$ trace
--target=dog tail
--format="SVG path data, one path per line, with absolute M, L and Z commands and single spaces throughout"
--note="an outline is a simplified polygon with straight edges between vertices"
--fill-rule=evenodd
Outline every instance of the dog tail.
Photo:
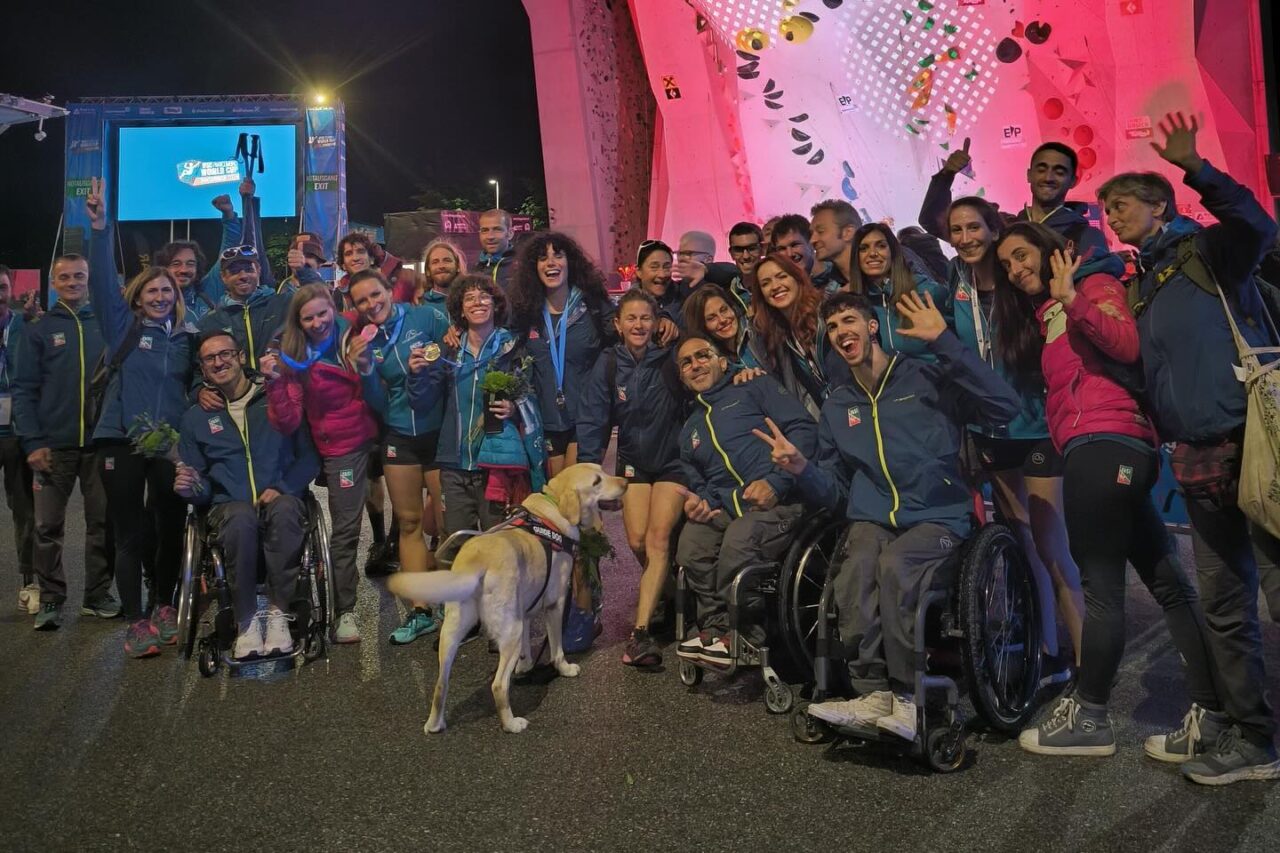
M 475 596 L 483 582 L 484 572 L 431 571 L 414 573 L 397 573 L 387 580 L 388 589 L 398 596 L 417 601 L 425 601 L 437 603 L 463 601 Z

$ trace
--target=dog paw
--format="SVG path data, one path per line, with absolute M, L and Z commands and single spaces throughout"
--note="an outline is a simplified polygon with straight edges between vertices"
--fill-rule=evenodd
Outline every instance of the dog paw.
M 521 717 L 512 717 L 509 722 L 503 725 L 504 730 L 510 733 L 520 733 L 526 730 L 528 726 L 528 719 Z
M 443 719 L 437 720 L 429 719 L 424 726 L 424 733 L 429 734 L 436 734 L 444 732 L 446 728 L 446 725 Z
M 577 677 L 580 673 L 581 669 L 580 664 L 562 661 L 557 664 L 557 670 L 560 675 L 566 677 Z

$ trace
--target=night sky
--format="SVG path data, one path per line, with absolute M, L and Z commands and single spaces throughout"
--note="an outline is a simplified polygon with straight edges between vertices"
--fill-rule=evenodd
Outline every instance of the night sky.
M 425 186 L 446 186 L 486 199 L 489 177 L 501 180 L 504 206 L 517 204 L 522 186 L 542 188 L 543 174 L 528 22 L 521 0 L 383 0 L 361 3 L 314 0 L 304 3 L 278 0 L 199 2 L 78 3 L 43 0 L 8 5 L 0 41 L 0 91 L 37 100 L 48 92 L 59 105 L 85 96 L 108 96 L 309 93 L 318 88 L 340 97 L 346 104 L 349 210 L 351 219 L 381 225 L 383 213 L 417 207 L 409 197 Z M 64 121 L 46 124 L 48 138 L 39 144 L 33 140 L 34 124 L 15 127 L 0 135 L 0 262 L 15 268 L 46 268 L 50 259 L 62 204 Z M 49 28 L 52 21 L 72 21 L 59 32 Z

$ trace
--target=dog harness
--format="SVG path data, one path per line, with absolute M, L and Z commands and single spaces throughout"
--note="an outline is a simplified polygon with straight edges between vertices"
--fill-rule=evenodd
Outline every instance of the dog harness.
M 551 576 L 551 565 L 554 552 L 563 552 L 574 558 L 578 543 L 566 537 L 546 520 L 522 506 L 516 508 L 499 527 L 515 527 L 534 535 L 541 543 L 546 553 L 546 563 L 547 569 L 541 589 L 526 611 L 531 612 L 544 596 Z

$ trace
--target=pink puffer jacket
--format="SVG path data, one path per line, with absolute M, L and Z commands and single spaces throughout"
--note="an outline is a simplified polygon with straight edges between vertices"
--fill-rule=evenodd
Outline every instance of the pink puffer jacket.
M 289 436 L 301 426 L 304 412 L 316 447 L 322 458 L 332 458 L 354 452 L 374 439 L 377 434 L 377 421 L 363 398 L 359 374 L 330 363 L 317 362 L 302 376 L 290 372 L 267 383 L 268 411 L 269 421 L 276 430 Z
M 1047 390 L 1046 416 L 1053 441 L 1059 452 L 1073 439 L 1088 434 L 1107 433 L 1125 435 L 1155 444 L 1157 439 L 1152 425 L 1133 396 L 1107 374 L 1104 358 L 1130 365 L 1139 359 L 1139 341 L 1136 323 L 1126 303 L 1123 285 L 1111 275 L 1093 274 L 1077 285 L 1077 295 L 1068 308 L 1055 300 L 1047 301 L 1037 312 L 1045 342 L 1041 362 Z

